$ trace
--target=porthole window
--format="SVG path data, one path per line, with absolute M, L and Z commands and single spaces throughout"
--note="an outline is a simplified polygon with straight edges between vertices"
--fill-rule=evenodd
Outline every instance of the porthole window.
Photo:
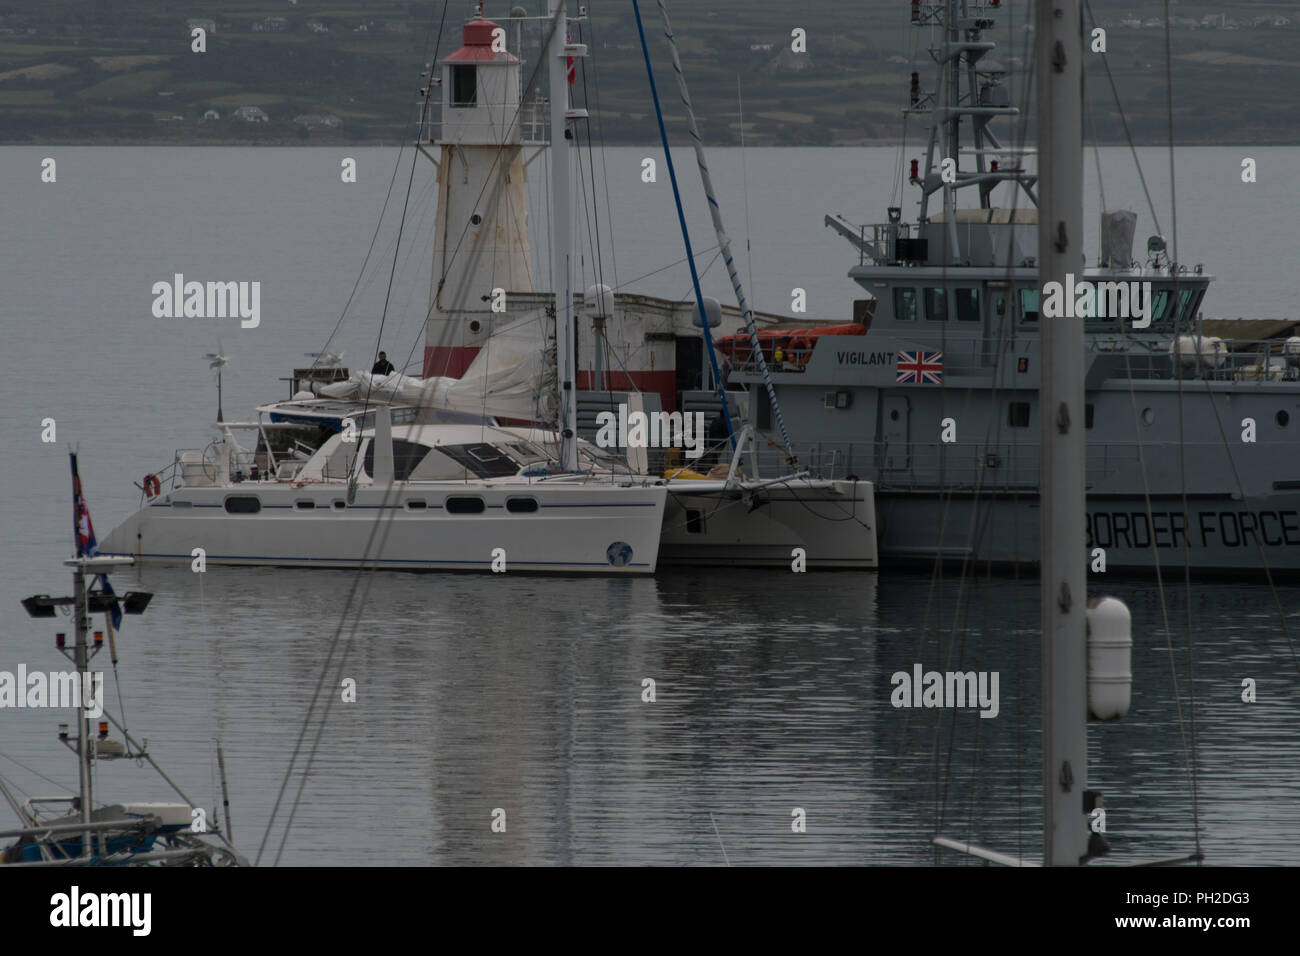
M 1290 417 L 1288 412 L 1285 410 L 1280 410 L 1276 413 L 1275 420 L 1278 426 L 1284 428 L 1289 424 Z
M 1147 425 L 1153 424 L 1155 417 L 1154 409 L 1147 407 L 1142 410 L 1141 415 L 1142 421 Z
M 297 500 L 295 503 L 295 510 L 312 510 L 316 507 L 314 500 Z
M 346 502 L 341 499 L 335 499 L 332 503 L 333 508 L 336 510 L 344 510 L 346 507 Z
M 224 505 L 227 512 L 233 514 L 255 514 L 260 512 L 261 508 L 260 499 L 255 496 L 230 496 L 225 499 Z
M 445 510 L 450 514 L 479 514 L 484 512 L 485 508 L 484 500 L 477 497 L 451 497 L 445 501 Z
M 532 498 L 518 497 L 507 498 L 506 505 L 506 511 L 513 513 L 533 513 L 537 512 L 539 506 L 537 500 Z

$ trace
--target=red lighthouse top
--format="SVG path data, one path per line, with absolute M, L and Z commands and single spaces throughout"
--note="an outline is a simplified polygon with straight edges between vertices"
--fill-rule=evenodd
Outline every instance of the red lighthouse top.
M 494 53 L 491 48 L 495 30 L 502 29 L 498 24 L 480 17 L 466 23 L 463 28 L 463 46 L 443 62 L 455 63 L 516 61 L 516 57 L 508 52 Z

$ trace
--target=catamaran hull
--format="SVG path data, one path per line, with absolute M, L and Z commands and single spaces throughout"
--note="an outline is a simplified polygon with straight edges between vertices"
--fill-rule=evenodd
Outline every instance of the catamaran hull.
M 728 488 L 723 481 L 673 483 L 670 487 L 659 560 L 666 565 L 772 567 L 790 569 L 800 560 L 810 569 L 877 569 L 878 563 L 874 498 L 870 481 L 810 481 L 801 479 L 749 490 Z
M 296 489 L 287 483 L 255 482 L 216 488 L 182 488 L 152 501 L 105 538 L 103 552 L 134 555 L 143 563 L 191 563 L 200 547 L 207 565 L 402 569 L 424 571 L 483 571 L 630 574 L 649 574 L 655 571 L 667 496 L 664 487 L 636 488 L 538 482 L 531 486 L 454 485 L 433 490 L 412 485 L 391 489 L 360 487 L 350 503 L 343 485 L 313 484 Z M 256 499 L 257 513 L 239 513 L 237 509 L 253 507 L 249 499 Z M 480 513 L 464 513 L 477 501 L 483 502 Z
M 1086 525 L 1089 563 L 1107 571 L 1153 570 L 1157 560 L 1162 569 L 1182 568 L 1185 557 L 1192 570 L 1260 574 L 1265 565 L 1273 572 L 1300 573 L 1300 494 L 1278 494 L 1241 501 L 1225 496 L 1188 495 L 1186 519 L 1179 496 L 1160 496 L 1148 505 L 1142 496 L 1112 495 L 1087 497 Z M 931 563 L 937 558 L 1036 567 L 1039 554 L 1039 507 L 1036 493 L 1000 494 L 981 493 L 978 503 L 969 494 L 878 489 L 881 559 L 892 564 Z

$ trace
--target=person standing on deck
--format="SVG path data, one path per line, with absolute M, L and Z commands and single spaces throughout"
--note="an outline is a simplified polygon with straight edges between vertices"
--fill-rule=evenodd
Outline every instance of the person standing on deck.
M 395 369 L 391 362 L 388 361 L 384 351 L 378 352 L 378 359 L 374 364 L 372 368 L 372 375 L 385 375 L 393 373 Z

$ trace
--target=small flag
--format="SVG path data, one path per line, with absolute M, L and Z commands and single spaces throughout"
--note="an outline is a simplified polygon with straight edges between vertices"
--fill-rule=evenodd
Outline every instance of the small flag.
M 78 471 L 77 457 L 75 453 L 70 453 L 74 495 L 74 510 L 77 557 L 95 557 L 99 553 L 97 541 L 83 494 Z M 102 590 L 105 594 L 115 597 L 115 593 L 105 573 L 97 576 Z M 122 618 L 120 604 L 115 604 L 112 613 L 113 627 L 120 630 Z
M 899 351 L 896 369 L 897 373 L 896 384 L 942 384 L 942 351 L 919 351 L 913 352 Z

